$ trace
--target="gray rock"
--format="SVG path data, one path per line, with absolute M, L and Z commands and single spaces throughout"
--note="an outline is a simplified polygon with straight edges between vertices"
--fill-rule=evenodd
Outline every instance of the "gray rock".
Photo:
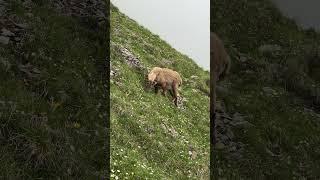
M 265 55 L 268 54 L 272 54 L 276 52 L 278 52 L 282 50 L 281 46 L 277 45 L 273 45 L 269 44 L 267 45 L 263 45 L 258 48 L 258 50 L 261 54 Z
M 11 67 L 11 63 L 8 61 L 4 59 L 3 60 L 0 56 L 0 65 L 2 65 L 7 72 Z
M 33 16 L 33 14 L 31 13 L 26 13 L 26 16 L 30 18 L 34 17 Z
M 4 28 L 2 28 L 1 31 L 2 31 L 1 35 L 4 36 L 11 37 L 16 35 L 12 32 Z
M 19 23 L 21 24 L 15 24 L 16 26 L 22 29 L 27 29 L 29 27 L 28 24 L 24 23 Z
M 263 90 L 268 96 L 274 96 L 279 94 L 273 89 L 269 87 L 263 87 L 262 91 Z
M 15 37 L 14 40 L 17 41 L 21 41 L 21 38 L 17 37 Z
M 220 134 L 220 136 L 218 136 L 220 141 L 223 142 L 227 142 L 229 139 L 230 138 L 226 135 Z
M 242 121 L 231 123 L 233 126 L 243 128 L 248 128 L 254 126 L 254 125 L 247 121 L 243 121 L 245 120 Z
M 126 59 L 126 63 L 131 66 L 134 67 L 141 68 L 142 64 L 141 66 L 140 60 L 127 49 L 125 48 L 120 48 L 121 53 L 124 58 Z
M 236 146 L 230 146 L 229 149 L 230 152 L 235 152 L 237 150 Z
M 8 45 L 7 44 L 9 43 L 10 39 L 9 37 L 4 36 L 0 36 L 0 44 Z
M 243 121 L 244 119 L 242 115 L 240 113 L 236 112 L 236 114 L 235 112 L 232 119 L 234 120 L 232 121 Z
M 216 143 L 215 147 L 217 150 L 221 150 L 225 148 L 225 145 L 223 143 L 219 142 L 217 143 Z
M 228 90 L 226 87 L 218 86 L 216 86 L 216 92 L 223 94 L 228 94 L 229 91 Z
M 234 134 L 232 130 L 229 128 L 228 127 L 226 134 L 226 136 L 230 138 L 231 139 L 235 138 L 234 137 Z
M 245 62 L 249 59 L 247 57 L 243 56 L 242 55 L 239 59 L 240 62 Z

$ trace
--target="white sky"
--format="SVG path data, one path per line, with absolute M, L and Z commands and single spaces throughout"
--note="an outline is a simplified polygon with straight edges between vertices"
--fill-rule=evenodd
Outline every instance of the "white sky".
M 209 39 L 210 35 L 210 0 L 110 0 L 114 5 L 118 7 L 120 11 L 136 21 L 141 25 L 145 27 L 155 34 L 158 34 L 161 38 L 167 42 L 173 47 L 179 51 L 193 59 L 198 65 L 206 70 L 209 70 L 210 64 L 210 55 L 209 51 L 210 45 Z

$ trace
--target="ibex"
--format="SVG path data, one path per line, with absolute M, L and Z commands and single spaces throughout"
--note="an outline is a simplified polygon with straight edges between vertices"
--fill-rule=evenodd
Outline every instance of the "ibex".
M 178 106 L 177 101 L 179 96 L 178 87 L 180 87 L 182 83 L 182 80 L 179 73 L 170 69 L 166 68 L 154 67 L 150 72 L 148 75 L 148 80 L 150 84 L 150 85 L 155 87 L 155 91 L 158 95 L 159 89 L 161 87 L 163 91 L 163 95 L 165 96 L 168 89 L 170 89 L 172 90 L 172 94 L 174 98 L 173 100 L 176 106 Z

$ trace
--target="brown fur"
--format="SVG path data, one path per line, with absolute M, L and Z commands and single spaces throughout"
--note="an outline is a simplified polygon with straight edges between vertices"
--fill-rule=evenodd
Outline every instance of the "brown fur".
M 164 68 L 154 67 L 150 72 L 148 75 L 148 80 L 151 85 L 155 87 L 155 92 L 157 93 L 159 92 L 159 88 L 162 88 L 163 92 L 164 97 L 165 96 L 168 89 L 170 89 L 172 90 L 172 94 L 174 98 L 173 100 L 176 106 L 177 106 L 177 99 L 179 95 L 178 88 L 179 87 L 182 85 L 182 80 L 179 73 L 170 69 L 166 68 Z
M 216 85 L 217 81 L 222 80 L 229 74 L 229 72 L 231 64 L 230 58 L 228 54 L 225 49 L 224 45 L 222 41 L 215 33 L 211 32 L 210 37 L 210 80 L 212 85 L 210 101 L 211 119 L 211 125 L 215 131 L 215 126 L 216 96 Z M 212 144 L 215 144 L 215 132 L 211 133 Z

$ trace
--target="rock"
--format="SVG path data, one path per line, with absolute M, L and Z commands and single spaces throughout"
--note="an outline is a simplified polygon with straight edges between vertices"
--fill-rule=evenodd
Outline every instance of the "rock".
M 221 134 L 218 136 L 219 141 L 223 143 L 226 143 L 229 139 L 229 137 L 225 135 Z
M 162 59 L 161 64 L 166 66 L 174 64 L 173 63 L 173 61 L 171 60 L 166 59 Z
M 0 65 L 2 65 L 7 72 L 11 67 L 11 65 L 9 61 L 5 60 L 0 57 Z
M 20 41 L 22 40 L 18 37 L 15 37 L 14 40 L 16 41 Z
M 115 76 L 116 74 L 116 72 L 112 70 L 110 70 L 110 76 L 111 78 Z
M 27 29 L 28 28 L 28 24 L 24 23 L 19 23 L 21 24 L 15 24 L 15 26 L 17 26 L 19 28 L 23 29 Z
M 0 36 L 0 44 L 8 45 L 7 44 L 9 43 L 10 39 L 9 37 L 4 36 Z
M 229 91 L 228 90 L 226 87 L 218 86 L 216 86 L 216 92 L 223 94 L 228 94 Z
M 229 152 L 235 152 L 237 150 L 236 146 L 230 146 L 229 148 Z
M 126 60 L 127 64 L 133 67 L 141 68 L 142 67 L 140 63 L 140 60 L 129 51 L 128 49 L 124 48 L 120 48 L 120 50 L 122 54 Z
M 216 101 L 216 105 L 215 109 L 216 107 L 216 112 L 223 112 L 224 111 L 224 107 L 221 101 Z
M 236 114 L 235 112 L 232 119 L 234 120 L 232 121 L 243 121 L 244 119 L 242 115 L 240 113 L 236 112 Z
M 254 71 L 250 70 L 246 70 L 245 73 L 250 74 L 254 74 Z
M 281 46 L 277 45 L 272 45 L 268 44 L 270 45 L 263 45 L 258 48 L 258 51 L 263 55 L 272 54 L 276 52 L 278 52 L 282 50 Z
M 239 59 L 240 62 L 245 62 L 249 59 L 247 57 L 243 56 L 242 55 Z
M 32 65 L 28 63 L 29 64 L 24 65 L 20 64 L 18 66 L 19 70 L 25 73 L 26 73 L 29 78 L 36 78 L 40 76 L 41 72 L 41 71 Z
M 229 124 L 230 122 L 230 120 L 226 118 L 223 118 L 223 123 L 225 124 Z
M 229 128 L 228 127 L 226 134 L 226 136 L 230 138 L 231 139 L 235 138 L 234 137 L 234 134 L 232 130 Z
M 175 132 L 177 131 L 173 128 L 168 128 L 169 133 L 175 138 L 178 137 L 178 132 Z
M 215 147 L 217 150 L 221 150 L 225 148 L 225 145 L 223 143 L 219 142 L 217 143 L 216 143 Z
M 33 14 L 31 13 L 26 13 L 26 16 L 30 18 L 34 17 L 33 16 Z
M 263 87 L 262 91 L 263 90 L 268 96 L 275 96 L 279 94 L 276 92 L 276 91 L 269 87 Z
M 187 102 L 187 99 L 181 96 L 178 96 L 177 99 L 177 105 L 179 109 L 185 109 L 184 104 L 184 102 Z
M 242 121 L 231 123 L 233 126 L 242 128 L 246 128 L 254 126 L 254 125 L 247 121 L 243 121 L 245 120 Z
M 197 153 L 194 149 L 194 148 L 190 146 L 189 149 L 188 153 L 191 159 L 196 159 L 197 155 Z
M 2 31 L 1 35 L 4 36 L 11 37 L 16 35 L 12 32 L 4 28 L 2 28 L 1 31 Z

